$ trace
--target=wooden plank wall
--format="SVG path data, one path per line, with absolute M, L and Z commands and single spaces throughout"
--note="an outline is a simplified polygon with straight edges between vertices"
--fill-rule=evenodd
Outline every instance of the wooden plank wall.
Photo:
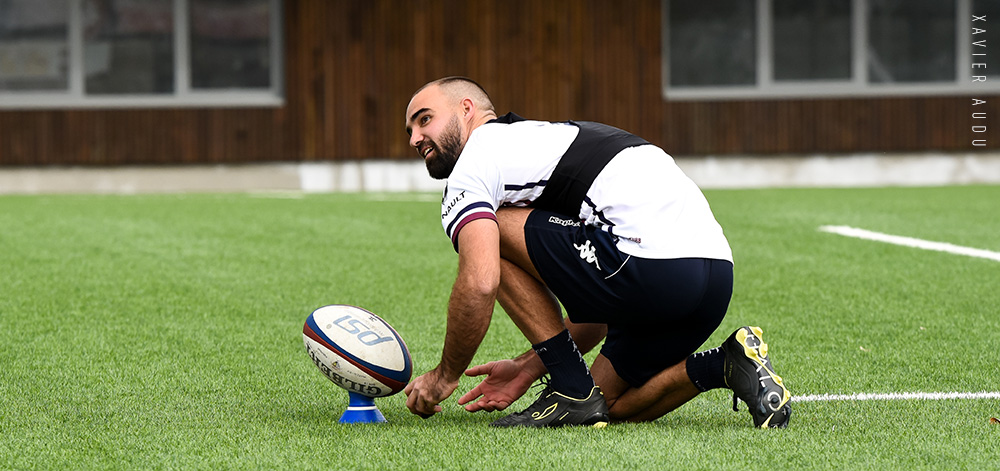
M 576 119 L 601 121 L 633 131 L 677 155 L 837 153 L 923 151 L 973 151 L 970 97 L 946 97 L 766 100 L 687 102 L 666 101 L 661 94 L 661 1 L 559 0 L 466 1 L 462 0 L 284 0 L 286 105 L 281 108 L 0 110 L 0 165 L 89 165 L 227 163 L 380 158 L 401 159 L 415 158 L 403 130 L 403 113 L 412 91 L 427 81 L 450 74 L 474 77 L 489 91 L 500 111 L 512 110 L 527 117 L 552 120 Z M 1000 118 L 1000 96 L 979 96 L 989 103 L 976 109 Z

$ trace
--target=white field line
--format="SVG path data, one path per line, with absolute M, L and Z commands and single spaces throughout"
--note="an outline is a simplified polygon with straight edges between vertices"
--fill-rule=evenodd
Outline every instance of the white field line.
M 930 241 L 919 239 L 876 232 L 845 226 L 833 226 L 826 225 L 818 227 L 820 231 L 851 237 L 877 241 L 910 247 L 988 259 L 1000 262 L 1000 253 L 987 250 L 965 247 L 947 243 Z
M 910 392 L 906 393 L 885 393 L 881 394 L 867 393 L 845 394 L 827 394 L 794 396 L 791 398 L 792 402 L 849 401 L 898 400 L 936 400 L 959 399 L 1000 399 L 1000 392 L 961 392 L 939 393 L 917 392 Z

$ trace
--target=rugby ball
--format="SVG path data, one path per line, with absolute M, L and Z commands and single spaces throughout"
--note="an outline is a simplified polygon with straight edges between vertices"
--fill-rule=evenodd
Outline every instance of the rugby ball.
M 390 325 L 373 313 L 358 307 L 347 305 L 328 305 L 315 310 L 307 318 L 303 328 L 303 339 L 307 352 L 320 371 L 334 383 L 348 391 L 371 397 L 389 396 L 402 390 L 409 381 L 412 373 L 412 360 L 404 341 Z

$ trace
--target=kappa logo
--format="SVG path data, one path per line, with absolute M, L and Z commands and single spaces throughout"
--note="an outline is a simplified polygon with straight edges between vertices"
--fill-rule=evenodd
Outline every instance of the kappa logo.
M 567 219 L 562 219 L 555 216 L 551 216 L 548 220 L 549 223 L 560 225 L 564 227 L 571 226 L 580 226 L 580 222 Z
M 596 247 L 591 246 L 591 242 L 588 240 L 583 244 L 579 245 L 574 243 L 575 248 L 580 251 L 580 258 L 584 260 L 588 263 L 593 263 L 596 268 L 600 271 L 600 267 L 598 262 L 598 258 L 596 254 Z

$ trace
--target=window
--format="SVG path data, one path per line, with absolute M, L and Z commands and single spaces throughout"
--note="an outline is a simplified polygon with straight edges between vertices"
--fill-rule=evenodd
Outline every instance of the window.
M 954 82 L 956 75 L 956 8 L 953 2 L 937 0 L 869 0 L 868 29 L 869 47 L 867 53 L 868 77 L 872 83 L 887 83 Z
M 1000 45 L 1000 1 L 992 0 L 716 0 L 708 3 L 697 0 L 663 0 L 664 91 L 668 99 L 705 99 L 931 94 L 1000 93 L 1000 48 L 987 49 L 980 40 Z M 974 21 L 974 15 L 991 17 L 995 27 Z M 999 77 L 994 80 L 982 80 L 986 77 Z
M 67 65 L 68 61 L 67 13 L 65 0 L 40 0 L 30 1 L 0 0 L 0 91 L 15 90 L 65 90 L 68 85 Z
M 271 57 L 273 53 L 270 42 L 269 0 L 191 0 L 191 37 L 192 87 L 199 89 L 255 88 L 268 88 L 271 78 Z
M 753 85 L 756 76 L 755 51 L 755 10 L 752 3 L 745 0 L 719 0 L 710 2 L 688 1 L 669 1 L 669 14 L 674 26 L 669 28 L 670 44 L 683 45 L 672 51 L 670 58 L 671 84 L 679 87 L 690 86 Z
M 117 1 L 83 0 L 83 12 L 84 92 L 89 95 L 114 94 L 169 94 L 175 90 L 174 71 L 174 24 L 172 0 Z
M 160 106 L 276 106 L 281 104 L 280 27 L 280 0 L 0 0 L 0 108 L 32 108 Z
M 776 82 L 794 82 L 814 80 L 849 80 L 851 76 L 851 5 L 849 1 L 837 0 L 773 0 L 773 18 L 774 78 Z

